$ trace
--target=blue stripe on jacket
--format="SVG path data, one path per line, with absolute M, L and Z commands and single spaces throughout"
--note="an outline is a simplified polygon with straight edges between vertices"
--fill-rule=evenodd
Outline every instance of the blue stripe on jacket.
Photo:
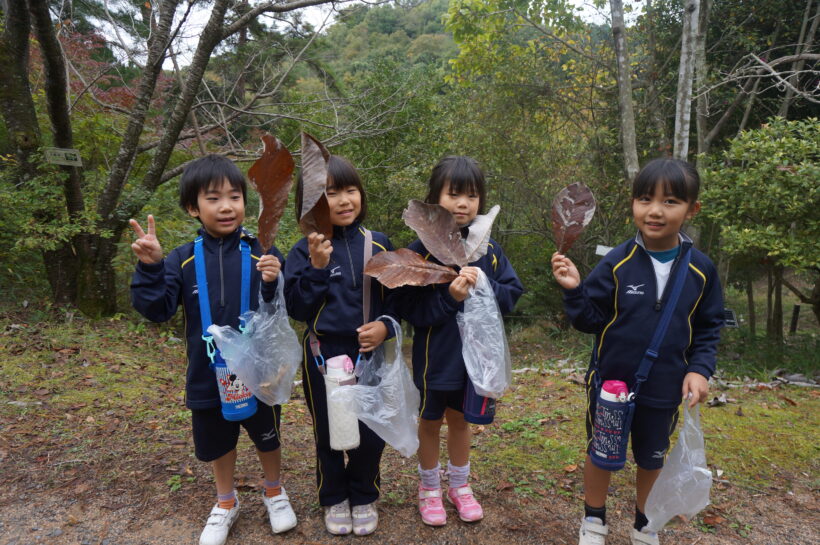
M 173 249 L 161 263 L 148 265 L 138 261 L 131 283 L 131 298 L 133 307 L 148 320 L 164 323 L 174 315 L 181 303 L 185 316 L 185 333 L 188 364 L 186 374 L 186 406 L 192 410 L 219 407 L 220 401 L 214 372 L 210 368 L 202 336 L 196 275 L 193 260 L 193 241 Z M 221 239 L 210 236 L 203 227 L 198 232 L 203 238 L 211 313 L 213 323 L 238 328 L 239 322 L 241 282 L 241 255 L 239 247 L 240 235 L 250 242 L 252 258 L 250 310 L 257 310 L 261 283 L 261 293 L 264 300 L 269 301 L 275 296 L 276 282 L 261 282 L 261 273 L 254 267 L 262 251 L 257 239 L 241 229 Z M 274 255 L 284 264 L 284 257 L 274 245 L 268 253 Z

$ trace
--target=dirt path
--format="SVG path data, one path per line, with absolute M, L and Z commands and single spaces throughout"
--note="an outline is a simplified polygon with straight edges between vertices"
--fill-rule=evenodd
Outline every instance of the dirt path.
M 214 500 L 211 469 L 193 458 L 188 413 L 182 402 L 183 361 L 179 343 L 161 329 L 132 332 L 133 326 L 113 321 L 74 325 L 61 323 L 25 324 L 19 317 L 0 334 L 0 379 L 4 385 L 0 398 L 0 545 L 194 545 Z M 379 530 L 373 536 L 333 538 L 325 532 L 315 490 L 312 430 L 299 387 L 283 412 L 283 476 L 300 524 L 284 536 L 272 536 L 260 497 L 258 465 L 247 437 L 241 438 L 236 479 L 243 511 L 227 543 L 244 545 L 336 543 L 389 544 L 575 544 L 582 505 L 583 397 L 576 372 L 568 374 L 536 360 L 543 347 L 519 344 L 516 358 L 544 368 L 539 372 L 515 374 L 513 388 L 500 403 L 494 424 L 473 427 L 473 488 L 485 507 L 486 519 L 471 525 L 460 522 L 450 506 L 448 525 L 435 529 L 420 524 L 415 505 L 417 481 L 415 459 L 404 459 L 388 447 L 383 458 Z M 785 545 L 820 545 L 820 393 L 816 389 L 764 390 L 745 388 L 729 391 L 730 404 L 701 412 L 710 467 L 722 476 L 712 489 L 712 505 L 689 523 L 663 532 L 663 545 Z M 627 545 L 634 506 L 634 465 L 613 477 L 608 510 L 612 545 Z

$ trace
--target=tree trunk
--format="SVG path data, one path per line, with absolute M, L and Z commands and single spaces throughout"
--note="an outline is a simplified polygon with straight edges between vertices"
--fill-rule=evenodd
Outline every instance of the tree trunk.
M 772 329 L 773 334 L 771 340 L 775 341 L 778 345 L 782 345 L 784 339 L 783 330 L 784 326 L 783 321 L 782 296 L 782 290 L 783 266 L 774 266 L 774 301 L 773 306 Z
M 4 3 L 4 18 L 2 32 L 0 36 L 0 64 L 3 68 L 3 81 L 0 87 L 0 108 L 6 127 L 24 181 L 33 178 L 35 174 L 35 168 L 28 158 L 40 146 L 41 136 L 28 78 L 29 38 L 31 23 L 27 2 L 19 0 Z
M 657 56 L 657 49 L 655 33 L 655 11 L 651 0 L 646 0 L 648 52 L 651 66 L 647 79 L 647 108 L 650 119 L 655 131 L 655 137 L 657 141 L 657 150 L 665 156 L 669 156 L 671 152 L 671 143 L 668 136 L 665 120 L 661 106 L 657 82 L 661 68 Z
M 700 7 L 700 0 L 686 0 L 684 7 L 682 40 L 676 103 L 676 112 L 673 151 L 673 157 L 682 160 L 687 160 L 689 142 L 691 111 L 692 88 L 694 76 L 695 44 L 698 33 L 698 26 Z
M 817 29 L 820 22 L 820 1 L 817 2 L 817 11 L 812 18 L 811 13 L 812 5 L 815 0 L 807 0 L 806 6 L 798 42 L 796 48 L 795 55 L 799 55 L 804 52 L 808 51 L 812 46 Z M 780 105 L 778 116 L 787 118 L 790 107 L 794 99 L 794 92 L 791 87 L 787 87 L 785 96 Z M 787 79 L 790 83 L 796 87 L 799 85 L 799 73 L 803 68 L 805 64 L 805 60 L 794 61 L 792 67 L 793 75 Z M 806 29 L 809 19 L 812 21 L 807 34 Z
M 706 59 L 706 43 L 709 17 L 712 0 L 702 0 L 699 16 L 698 29 L 695 46 L 694 86 L 696 94 L 696 122 L 698 153 L 697 161 L 699 170 L 705 167 L 705 157 L 708 150 L 706 139 L 709 132 L 708 123 L 708 97 L 706 90 L 708 75 L 708 67 Z
M 773 338 L 773 290 L 774 286 L 773 281 L 772 263 L 766 263 L 767 279 L 767 315 L 766 326 L 767 338 Z
M 746 288 L 748 315 L 748 322 L 752 340 L 756 338 L 756 316 L 754 302 L 754 296 L 753 283 L 751 279 L 746 281 Z
M 618 97 L 620 116 L 622 147 L 623 146 L 625 174 L 630 184 L 637 174 L 639 169 L 636 139 L 636 134 L 632 94 L 631 71 L 626 40 L 623 6 L 622 0 L 610 0 L 614 46 L 617 67 Z

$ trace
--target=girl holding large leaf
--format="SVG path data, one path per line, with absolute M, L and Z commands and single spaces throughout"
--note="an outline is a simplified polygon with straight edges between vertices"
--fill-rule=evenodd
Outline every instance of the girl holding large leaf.
M 522 293 L 523 286 L 497 242 L 488 237 L 498 206 L 485 216 L 478 215 L 483 212 L 486 194 L 485 179 L 476 161 L 470 157 L 452 156 L 443 159 L 434 167 L 428 185 L 427 205 L 414 201 L 405 213 L 405 220 L 421 237 L 408 247 L 424 259 L 447 265 L 461 266 L 458 276 L 447 283 L 422 286 L 407 285 L 394 291 L 390 307 L 414 326 L 413 361 L 414 380 L 421 393 L 419 433 L 419 508 L 423 523 L 438 527 L 446 523 L 440 482 L 439 433 L 445 418 L 448 426 L 447 436 L 449 487 L 447 495 L 463 521 L 470 522 L 483 519 L 483 509 L 476 500 L 468 481 L 470 472 L 469 453 L 471 436 L 465 414 L 465 399 L 468 392 L 474 396 L 462 353 L 462 339 L 457 318 L 483 271 L 491 286 L 501 314 L 509 313 Z M 494 402 L 487 397 L 484 405 Z
M 307 327 L 303 340 L 303 389 L 313 421 L 317 461 L 316 473 L 320 504 L 325 508 L 326 529 L 333 535 L 350 534 L 365 535 L 375 531 L 379 517 L 374 503 L 379 495 L 380 461 L 385 442 L 364 424 L 358 422 L 358 447 L 345 447 L 348 460 L 345 465 L 345 451 L 332 448 L 325 380 L 325 361 L 338 356 L 348 356 L 352 362 L 374 350 L 387 338 L 394 336 L 390 320 L 374 321 L 374 317 L 382 315 L 384 288 L 363 274 L 365 256 L 393 248 L 385 234 L 367 231 L 361 224 L 366 212 L 366 198 L 358 173 L 346 159 L 330 155 L 318 141 L 304 134 L 302 152 L 302 171 L 297 182 L 297 212 L 304 237 L 291 248 L 285 267 L 287 308 L 291 317 L 305 323 Z

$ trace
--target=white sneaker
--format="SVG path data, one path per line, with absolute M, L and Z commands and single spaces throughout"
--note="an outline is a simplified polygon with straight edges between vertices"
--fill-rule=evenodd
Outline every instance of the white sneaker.
M 327 531 L 334 535 L 344 535 L 351 534 L 353 522 L 348 499 L 330 507 L 325 507 L 325 515 L 324 519 Z
M 219 508 L 218 504 L 214 506 L 210 513 L 205 526 L 200 537 L 199 545 L 224 545 L 230 530 L 237 518 L 239 513 L 239 502 L 237 497 L 234 507 L 230 509 Z
M 659 541 L 658 534 L 650 531 L 645 527 L 641 531 L 635 530 L 633 527 L 631 534 L 631 545 L 659 545 Z
M 297 518 L 290 504 L 288 496 L 283 486 L 281 492 L 278 496 L 267 497 L 263 491 L 262 497 L 268 513 L 271 526 L 273 533 L 278 534 L 289 530 L 295 527 L 297 523 Z
M 376 529 L 378 524 L 378 513 L 374 502 L 369 504 L 353 506 L 352 511 L 353 533 L 360 536 L 372 534 Z
M 605 545 L 606 537 L 608 533 L 608 526 L 602 523 L 601 519 L 594 517 L 586 517 L 581 521 L 581 525 L 579 531 L 579 541 L 578 545 Z

